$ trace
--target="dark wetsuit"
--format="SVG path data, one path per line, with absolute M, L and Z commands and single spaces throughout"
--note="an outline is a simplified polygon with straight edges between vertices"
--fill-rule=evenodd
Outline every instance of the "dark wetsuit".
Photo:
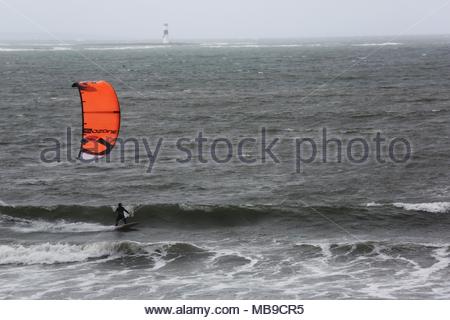
M 124 214 L 125 212 L 129 214 L 129 212 L 122 206 L 118 206 L 115 212 L 117 213 L 117 216 L 115 225 L 118 226 L 119 221 L 123 220 L 125 225 L 126 223 L 127 225 L 127 219 Z

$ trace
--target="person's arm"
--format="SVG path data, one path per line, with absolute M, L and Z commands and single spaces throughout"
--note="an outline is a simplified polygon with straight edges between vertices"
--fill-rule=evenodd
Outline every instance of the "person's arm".
M 129 214 L 131 214 L 125 209 L 124 207 L 124 211 Z

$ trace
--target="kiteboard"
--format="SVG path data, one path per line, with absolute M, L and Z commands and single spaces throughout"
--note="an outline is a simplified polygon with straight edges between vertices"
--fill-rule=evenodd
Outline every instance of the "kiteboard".
M 134 230 L 133 227 L 135 227 L 138 223 L 136 222 L 132 222 L 134 223 L 129 223 L 118 226 L 115 227 L 115 230 L 118 231 L 125 231 Z

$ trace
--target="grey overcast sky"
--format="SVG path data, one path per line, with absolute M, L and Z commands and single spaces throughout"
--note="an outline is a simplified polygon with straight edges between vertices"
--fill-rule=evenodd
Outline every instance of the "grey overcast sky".
M 272 38 L 292 38 L 399 35 L 450 34 L 450 0 L 263 0 L 94 0 L 0 0 L 0 38 L 35 39 L 50 39 L 49 35 L 42 31 L 39 26 L 60 39 L 111 40 L 147 40 L 161 38 L 163 23 L 169 23 L 171 39 Z

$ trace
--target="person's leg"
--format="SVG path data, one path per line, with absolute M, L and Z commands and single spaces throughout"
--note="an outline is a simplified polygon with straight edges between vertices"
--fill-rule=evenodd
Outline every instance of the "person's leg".
M 127 218 L 124 217 L 123 220 L 126 225 L 127 223 Z
M 116 226 L 118 226 L 119 222 L 123 220 L 125 219 L 123 218 L 125 218 L 123 214 L 118 214 L 116 221 Z

